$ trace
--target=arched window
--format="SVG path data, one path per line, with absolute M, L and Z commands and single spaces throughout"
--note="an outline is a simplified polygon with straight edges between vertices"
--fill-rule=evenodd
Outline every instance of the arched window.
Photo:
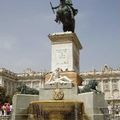
M 103 87 L 104 91 L 106 91 L 110 90 L 110 87 L 109 80 L 104 80 L 103 83 Z

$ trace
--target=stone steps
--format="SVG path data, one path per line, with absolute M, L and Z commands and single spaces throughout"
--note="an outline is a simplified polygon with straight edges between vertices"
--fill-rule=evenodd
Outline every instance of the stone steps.
M 0 116 L 0 120 L 11 120 L 11 116 L 9 115 L 5 116 Z

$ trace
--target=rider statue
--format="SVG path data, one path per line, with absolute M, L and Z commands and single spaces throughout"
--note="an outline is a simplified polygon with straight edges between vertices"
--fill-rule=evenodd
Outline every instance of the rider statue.
M 63 25 L 63 30 L 64 32 L 69 31 L 75 32 L 74 31 L 75 25 L 75 21 L 74 17 L 78 12 L 78 10 L 73 8 L 73 5 L 71 0 L 60 0 L 60 4 L 58 6 L 54 7 L 53 8 L 52 6 L 53 12 L 55 8 L 56 10 L 56 17 L 55 21 L 60 23 L 60 21 Z

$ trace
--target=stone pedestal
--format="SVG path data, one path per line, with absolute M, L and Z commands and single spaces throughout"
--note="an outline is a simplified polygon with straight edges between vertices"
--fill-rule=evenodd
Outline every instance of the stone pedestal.
M 79 40 L 78 39 L 78 38 L 75 33 L 69 32 L 65 32 L 61 33 L 56 33 L 48 36 L 51 41 L 52 47 L 52 71 L 54 71 L 58 68 L 60 68 L 64 71 L 66 70 L 70 71 L 74 71 L 78 73 L 79 73 L 79 55 L 80 55 L 79 51 L 82 47 Z
M 28 116 L 28 108 L 29 104 L 31 101 L 35 101 L 39 100 L 39 96 L 37 95 L 33 95 L 19 94 L 15 94 L 13 97 L 13 102 L 12 100 L 13 106 L 12 116 L 11 120 L 27 120 Z
M 107 107 L 108 105 L 106 100 L 105 102 L 104 95 L 103 93 L 88 92 L 86 93 L 78 94 L 77 99 L 84 103 L 84 112 L 83 116 L 84 120 L 110 120 L 109 117 L 108 109 Z

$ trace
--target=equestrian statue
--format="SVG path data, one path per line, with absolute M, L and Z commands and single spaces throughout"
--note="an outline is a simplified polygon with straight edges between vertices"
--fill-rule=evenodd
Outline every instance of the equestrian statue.
M 63 25 L 63 30 L 64 32 L 69 31 L 74 32 L 75 26 L 75 20 L 74 16 L 78 13 L 78 10 L 73 8 L 73 5 L 71 0 L 60 0 L 60 4 L 58 6 L 54 7 L 52 5 L 50 1 L 51 7 L 53 11 L 56 15 L 56 17 L 55 21 L 58 23 L 62 23 Z M 57 12 L 54 11 L 55 9 L 56 11 Z

